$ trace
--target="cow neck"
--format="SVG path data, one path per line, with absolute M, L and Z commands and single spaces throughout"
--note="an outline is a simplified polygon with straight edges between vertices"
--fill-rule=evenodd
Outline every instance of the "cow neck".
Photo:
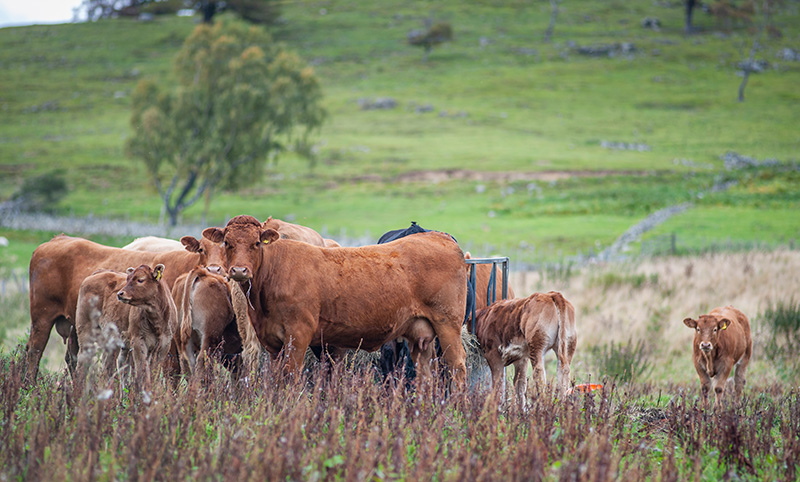
M 706 353 L 701 350 L 701 355 L 704 359 L 706 367 L 706 371 L 709 376 L 712 377 L 715 375 L 714 364 L 714 360 L 716 359 L 717 347 L 714 347 L 710 352 Z
M 151 326 L 159 329 L 159 331 L 163 331 L 162 328 L 163 323 L 154 322 L 160 319 L 168 323 L 170 311 L 170 303 L 160 303 L 152 304 L 149 302 L 140 306 L 144 314 L 145 318 Z M 165 287 L 163 283 L 159 283 L 159 292 L 158 296 L 148 301 L 153 301 L 166 300 L 165 295 L 171 296 L 172 295 L 165 292 Z

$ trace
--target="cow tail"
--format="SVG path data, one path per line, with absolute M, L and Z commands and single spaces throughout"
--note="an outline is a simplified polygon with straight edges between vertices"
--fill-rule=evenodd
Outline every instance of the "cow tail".
M 566 329 L 565 314 L 566 308 L 566 301 L 561 293 L 552 291 L 549 294 L 553 302 L 557 312 L 558 322 L 558 341 L 557 350 L 560 357 L 566 356 L 568 352 L 567 342 L 568 344 Z
M 249 301 L 238 282 L 230 282 L 230 289 L 233 308 L 239 333 L 242 340 L 243 351 L 242 355 L 246 371 L 252 370 L 258 366 L 258 360 L 261 353 L 261 346 L 249 317 L 248 310 Z
M 184 291 L 181 308 L 180 333 L 180 345 L 179 347 L 181 355 L 185 356 L 186 347 L 191 337 L 193 328 L 193 324 L 191 304 L 191 287 L 196 276 L 187 276 L 184 286 Z

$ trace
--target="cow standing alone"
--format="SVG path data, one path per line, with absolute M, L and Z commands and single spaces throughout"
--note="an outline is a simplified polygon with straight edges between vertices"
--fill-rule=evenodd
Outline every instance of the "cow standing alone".
M 465 379 L 465 351 L 461 343 L 460 332 L 466 298 L 463 252 L 450 237 L 439 233 L 428 233 L 386 244 L 356 248 L 322 248 L 291 240 L 281 239 L 277 230 L 265 228 L 252 216 L 237 216 L 229 221 L 224 229 L 210 228 L 202 233 L 212 241 L 225 244 L 229 277 L 241 283 L 250 283 L 250 316 L 259 340 L 273 356 L 291 346 L 288 369 L 296 372 L 302 365 L 306 348 L 310 345 L 356 348 L 374 351 L 388 340 L 402 336 L 409 339 L 415 361 L 425 374 L 431 372 L 427 362 L 432 356 L 434 335 L 439 337 L 446 362 L 453 371 L 457 383 L 463 386 Z
M 504 367 L 513 364 L 515 368 L 514 382 L 519 403 L 524 405 L 527 382 L 527 364 L 529 360 L 533 368 L 533 378 L 541 388 L 546 382 L 544 359 L 545 353 L 551 349 L 555 350 L 557 361 L 557 386 L 561 394 L 566 393 L 570 380 L 570 365 L 577 343 L 574 308 L 560 293 L 552 291 L 547 293 L 534 293 L 526 298 L 522 298 L 498 301 L 477 313 L 476 328 L 477 336 L 492 373 L 493 385 L 496 389 L 501 382 Z
M 752 353 L 752 340 L 748 318 L 739 310 L 731 306 L 714 308 L 709 314 L 699 316 L 697 320 L 688 317 L 682 321 L 685 325 L 695 330 L 693 342 L 693 362 L 700 379 L 704 406 L 708 406 L 708 393 L 713 385 L 715 396 L 715 408 L 720 406 L 728 377 L 735 364 L 736 368 L 734 379 L 736 397 L 740 398 L 745 384 L 745 375 Z

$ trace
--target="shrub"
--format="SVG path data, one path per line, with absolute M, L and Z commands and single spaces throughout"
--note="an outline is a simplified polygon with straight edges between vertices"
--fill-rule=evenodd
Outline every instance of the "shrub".
M 760 317 L 767 332 L 768 339 L 764 349 L 769 359 L 776 363 L 780 372 L 791 378 L 796 378 L 800 368 L 800 302 L 793 299 L 787 302 L 781 301 L 769 305 Z
M 596 346 L 591 349 L 592 358 L 602 376 L 610 377 L 618 383 L 626 383 L 635 380 L 642 376 L 653 367 L 647 359 L 645 345 L 642 339 L 634 345 L 630 339 L 627 344 L 616 344 L 612 342 L 602 347 Z
M 52 211 L 56 206 L 68 193 L 68 189 L 63 170 L 55 170 L 25 180 L 20 188 L 14 194 L 12 198 L 17 208 L 23 211 Z

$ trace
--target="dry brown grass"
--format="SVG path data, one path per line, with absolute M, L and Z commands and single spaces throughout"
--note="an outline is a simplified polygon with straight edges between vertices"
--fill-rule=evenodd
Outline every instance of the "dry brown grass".
M 800 251 L 782 251 L 709 254 L 701 256 L 648 259 L 633 263 L 594 265 L 579 271 L 565 280 L 551 281 L 540 273 L 511 273 L 511 285 L 520 297 L 532 292 L 554 289 L 562 292 L 575 305 L 579 340 L 572 374 L 580 381 L 585 381 L 593 374 L 587 348 L 608 343 L 642 339 L 648 344 L 651 360 L 655 365 L 649 381 L 696 382 L 696 374 L 691 364 L 690 347 L 693 333 L 681 323 L 685 317 L 706 313 L 717 306 L 732 305 L 744 312 L 750 320 L 754 338 L 754 357 L 749 369 L 748 379 L 767 383 L 777 381 L 776 370 L 760 348 L 768 335 L 760 315 L 771 302 L 789 299 L 800 291 Z

